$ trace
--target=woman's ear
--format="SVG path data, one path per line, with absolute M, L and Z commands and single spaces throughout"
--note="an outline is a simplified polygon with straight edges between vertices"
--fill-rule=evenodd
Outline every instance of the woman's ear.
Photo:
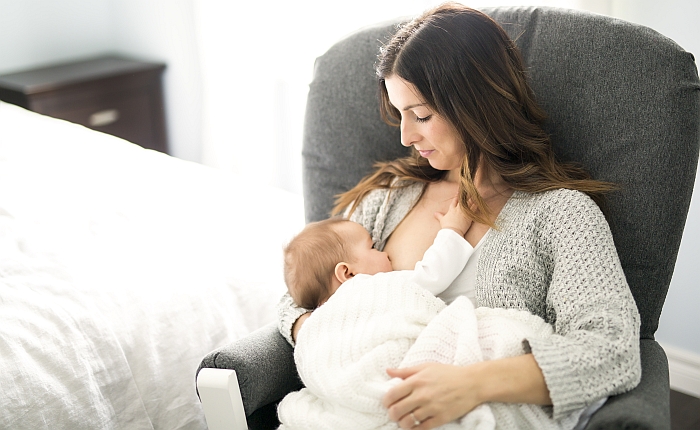
M 354 276 L 348 263 L 344 262 L 339 262 L 335 267 L 334 273 L 336 278 L 341 284 L 352 278 Z

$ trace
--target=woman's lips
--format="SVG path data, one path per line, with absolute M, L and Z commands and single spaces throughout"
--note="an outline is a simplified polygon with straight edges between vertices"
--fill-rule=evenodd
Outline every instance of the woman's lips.
M 435 151 L 433 150 L 418 150 L 419 153 L 422 157 L 427 158 Z

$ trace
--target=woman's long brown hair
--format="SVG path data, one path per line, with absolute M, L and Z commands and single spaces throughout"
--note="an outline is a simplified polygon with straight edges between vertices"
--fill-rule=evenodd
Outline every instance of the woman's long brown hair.
M 462 162 L 459 195 L 460 207 L 475 221 L 493 226 L 488 207 L 474 185 L 474 177 L 480 159 L 489 171 L 500 175 L 512 189 L 536 193 L 561 188 L 578 190 L 587 194 L 602 208 L 605 194 L 615 188 L 613 184 L 595 180 L 582 168 L 574 164 L 557 162 L 548 134 L 542 129 L 546 114 L 539 106 L 528 83 L 520 52 L 506 33 L 493 19 L 478 11 L 456 3 L 446 3 L 428 12 L 401 27 L 380 52 L 376 69 L 379 86 L 381 115 L 385 122 L 394 126 L 400 126 L 400 113 L 389 101 L 385 78 L 397 76 L 414 85 L 428 106 L 454 127 L 465 145 L 465 157 Z M 337 214 L 349 206 L 351 211 L 371 191 L 378 188 L 391 188 L 394 178 L 411 181 L 434 182 L 442 179 L 447 172 L 434 169 L 413 150 L 412 155 L 389 162 L 377 163 L 375 172 L 364 178 L 352 189 L 338 196 L 332 213 Z M 476 205 L 473 211 L 466 202 L 471 200 Z

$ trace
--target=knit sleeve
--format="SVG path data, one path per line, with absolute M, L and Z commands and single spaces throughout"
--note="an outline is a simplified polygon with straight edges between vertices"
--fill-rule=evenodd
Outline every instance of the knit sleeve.
M 289 293 L 285 293 L 280 300 L 277 306 L 278 314 L 278 329 L 282 335 L 293 348 L 295 344 L 292 335 L 292 329 L 295 322 L 300 316 L 309 311 L 296 305 Z
M 543 239 L 542 251 L 550 253 L 551 277 L 546 296 L 547 321 L 553 322 L 556 334 L 548 338 L 528 338 L 530 349 L 543 373 L 553 404 L 553 418 L 558 419 L 603 397 L 618 394 L 632 389 L 639 383 L 641 376 L 639 337 L 640 317 L 620 263 L 609 227 L 597 205 L 582 193 L 562 190 L 558 199 L 554 199 L 541 212 Z

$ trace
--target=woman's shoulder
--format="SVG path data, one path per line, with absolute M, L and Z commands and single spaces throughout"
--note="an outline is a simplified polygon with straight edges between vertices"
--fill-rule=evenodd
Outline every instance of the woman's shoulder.
M 593 199 L 582 191 L 561 188 L 552 190 L 534 193 L 519 191 L 515 192 L 509 202 L 513 206 L 518 209 L 531 211 L 534 210 L 543 214 L 548 213 L 553 215 L 578 213 L 583 212 L 590 212 L 599 213 L 600 209 Z
M 401 181 L 394 181 L 389 188 L 381 188 L 375 189 L 366 194 L 363 199 L 359 202 L 355 211 L 358 215 L 363 214 L 367 215 L 380 212 L 382 208 L 389 204 L 407 205 L 411 205 L 417 197 L 422 191 L 424 184 L 419 182 Z
M 581 191 L 566 189 L 557 189 L 535 193 L 516 191 L 511 198 L 497 220 L 497 225 L 504 227 L 512 233 L 523 229 L 540 231 L 573 230 L 592 228 L 596 229 L 600 228 L 607 229 L 607 222 L 601 210 L 592 198 Z

